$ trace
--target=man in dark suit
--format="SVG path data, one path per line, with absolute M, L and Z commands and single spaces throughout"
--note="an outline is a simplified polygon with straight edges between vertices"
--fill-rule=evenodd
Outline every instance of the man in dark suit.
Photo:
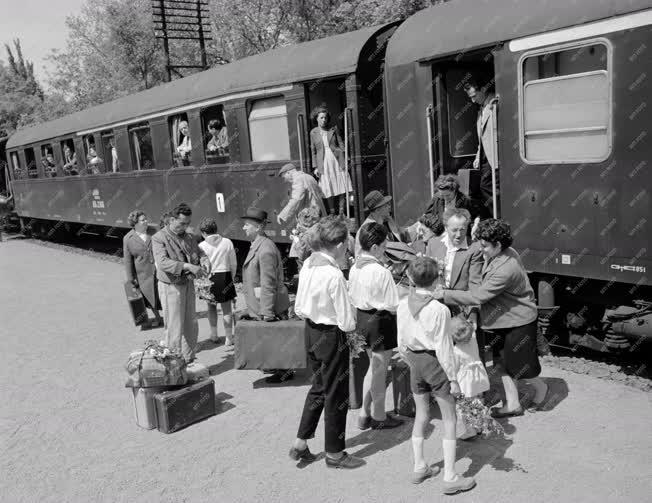
M 242 274 L 245 297 L 249 319 L 271 322 L 286 316 L 289 305 L 289 298 L 287 289 L 284 283 L 283 260 L 280 252 L 273 241 L 264 233 L 265 226 L 268 222 L 267 212 L 250 206 L 243 217 L 244 222 L 243 229 L 246 235 L 252 242 L 247 256 L 243 264 Z M 275 369 L 273 375 L 267 378 L 267 382 L 282 382 L 293 378 L 294 372 Z
M 471 222 L 471 215 L 467 209 L 452 207 L 444 211 L 443 218 L 445 231 L 441 238 L 436 238 L 429 240 L 426 250 L 426 255 L 436 260 L 442 270 L 441 276 L 444 280 L 444 288 L 454 290 L 469 290 L 481 283 L 484 260 L 479 242 L 468 243 L 468 227 Z M 469 320 L 478 326 L 476 333 L 481 357 L 484 362 L 484 338 L 479 327 L 477 306 L 462 309 L 457 306 L 448 306 L 453 316 L 457 315 L 463 312 Z

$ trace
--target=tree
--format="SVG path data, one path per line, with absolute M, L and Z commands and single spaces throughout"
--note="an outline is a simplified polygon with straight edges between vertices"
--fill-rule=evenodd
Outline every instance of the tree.
M 149 0 L 87 0 L 78 14 L 67 18 L 66 22 L 69 32 L 65 51 L 53 51 L 48 58 L 53 64 L 49 84 L 54 91 L 69 100 L 73 108 L 78 110 L 109 101 L 118 97 L 152 87 L 164 81 L 165 73 L 163 52 L 159 41 L 155 38 Z

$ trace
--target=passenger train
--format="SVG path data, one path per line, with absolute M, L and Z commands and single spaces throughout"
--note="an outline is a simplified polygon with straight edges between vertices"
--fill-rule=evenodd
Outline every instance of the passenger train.
M 476 129 L 477 108 L 467 99 L 463 84 L 472 78 L 494 88 L 499 101 L 491 131 L 501 195 L 495 197 L 495 213 L 510 222 L 520 252 L 538 294 L 541 327 L 564 322 L 571 336 L 565 343 L 585 345 L 601 351 L 635 351 L 652 338 L 652 262 L 649 251 L 651 124 L 648 103 L 652 97 L 652 0 L 609 2 L 578 0 L 553 9 L 548 2 L 532 0 L 455 0 L 418 12 L 406 20 L 268 51 L 16 132 L 7 142 L 10 186 L 23 227 L 45 235 L 56 229 L 118 233 L 127 226 L 128 211 L 138 207 L 154 218 L 181 201 L 190 203 L 196 215 L 216 215 L 220 232 L 237 240 L 244 238 L 239 217 L 249 205 L 266 209 L 270 215 L 269 235 L 283 246 L 289 242 L 288 229 L 276 224 L 276 216 L 289 197 L 289 188 L 275 173 L 288 160 L 312 173 L 309 132 L 314 125 L 309 113 L 316 105 L 327 104 L 346 143 L 345 163 L 354 183 L 348 213 L 358 224 L 364 219 L 362 197 L 374 188 L 392 196 L 396 221 L 405 226 L 417 219 L 434 193 L 434 181 L 439 174 L 458 173 L 466 192 L 477 192 L 477 170 L 470 169 L 478 144 Z M 189 129 L 190 155 L 183 155 L 179 150 L 184 121 Z M 227 140 L 218 148 L 210 144 L 218 127 Z

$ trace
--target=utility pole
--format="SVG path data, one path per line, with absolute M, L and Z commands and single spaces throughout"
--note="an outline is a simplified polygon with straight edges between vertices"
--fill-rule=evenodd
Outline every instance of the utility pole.
M 154 27 L 156 38 L 162 39 L 166 58 L 166 68 L 168 76 L 168 81 L 172 81 L 172 74 L 183 77 L 179 69 L 208 69 L 205 40 L 211 40 L 210 32 L 211 32 L 209 9 L 207 0 L 151 0 L 153 12 Z M 172 64 L 170 53 L 170 40 L 195 40 L 199 42 L 200 65 L 180 64 Z

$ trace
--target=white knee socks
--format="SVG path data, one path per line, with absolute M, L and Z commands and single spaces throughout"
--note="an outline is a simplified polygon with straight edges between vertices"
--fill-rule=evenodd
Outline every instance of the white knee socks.
M 411 437 L 414 456 L 414 471 L 422 471 L 427 465 L 424 456 L 423 448 L 424 446 L 424 437 Z
M 442 439 L 442 443 L 444 463 L 444 480 L 451 481 L 455 480 L 457 475 L 455 471 L 456 451 L 456 440 Z

